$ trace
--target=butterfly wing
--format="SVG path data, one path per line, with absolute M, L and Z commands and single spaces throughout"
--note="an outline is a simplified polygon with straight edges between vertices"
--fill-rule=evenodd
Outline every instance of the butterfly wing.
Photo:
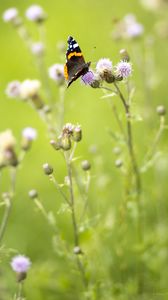
M 68 79 L 68 86 L 75 80 L 80 76 L 82 75 L 81 71 L 82 71 L 86 64 L 82 53 L 80 48 L 77 42 L 70 36 L 68 39 L 68 48 L 66 54 L 66 60 L 67 58 L 66 64 L 64 68 L 64 74 L 67 81 Z

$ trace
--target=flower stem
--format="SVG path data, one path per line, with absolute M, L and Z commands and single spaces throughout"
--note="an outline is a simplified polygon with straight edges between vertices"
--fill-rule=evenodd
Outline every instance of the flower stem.
M 74 245 L 75 247 L 79 247 L 79 234 L 78 227 L 75 210 L 74 192 L 73 190 L 72 171 L 72 169 L 71 162 L 73 158 L 71 155 L 68 157 L 65 152 L 65 157 L 67 168 L 68 175 L 69 179 L 69 184 L 70 200 L 69 200 L 71 212 L 73 229 L 74 239 Z M 85 275 L 85 271 L 84 266 L 78 254 L 76 256 L 76 260 L 79 271 L 81 275 L 82 281 L 85 288 L 88 286 L 88 282 Z
M 4 213 L 0 227 L 0 244 L 2 240 L 6 229 L 10 213 L 11 209 L 11 199 L 9 194 L 7 192 L 4 198 L 5 208 L 5 209 Z
M 123 104 L 125 110 L 127 126 L 127 145 L 128 149 L 133 172 L 135 180 L 136 198 L 137 202 L 138 214 L 137 224 L 138 242 L 141 244 L 143 240 L 142 229 L 142 220 L 141 203 L 140 198 L 142 190 L 141 179 L 139 168 L 137 163 L 133 144 L 132 128 L 131 119 L 130 106 L 131 105 L 127 104 L 126 100 L 118 86 L 116 82 L 114 82 L 114 85 L 119 96 Z M 140 294 L 142 291 L 143 284 L 142 271 L 140 261 L 138 264 L 138 274 L 139 272 L 138 281 L 138 288 Z

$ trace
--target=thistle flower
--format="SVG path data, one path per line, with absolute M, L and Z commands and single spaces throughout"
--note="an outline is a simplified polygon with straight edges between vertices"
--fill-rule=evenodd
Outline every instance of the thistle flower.
M 37 43 L 33 43 L 31 47 L 31 50 L 32 54 L 37 55 L 35 56 L 40 56 L 44 54 L 44 44 L 41 42 L 35 42 Z
M 11 130 L 8 129 L 0 134 L 0 167 L 6 166 L 9 165 L 16 166 L 18 162 L 14 149 L 16 142 L 16 141 L 13 135 Z
M 5 11 L 4 12 L 2 17 L 3 17 L 4 22 L 10 22 L 15 24 L 16 19 L 17 21 L 18 15 L 18 11 L 17 9 L 13 7 L 14 8 L 10 8 Z
M 8 97 L 9 96 L 11 98 L 15 98 L 20 96 L 20 87 L 21 83 L 19 81 L 15 80 L 16 81 L 9 82 L 5 91 Z
M 30 149 L 31 145 L 33 140 L 35 140 L 37 136 L 37 132 L 34 128 L 28 127 L 27 127 L 23 129 L 22 134 L 22 138 L 21 145 L 22 149 L 26 151 Z
M 26 11 L 26 13 L 25 13 L 27 18 L 31 21 L 37 22 L 41 22 L 45 20 L 46 16 L 45 12 L 44 12 L 42 7 L 38 5 L 33 5 L 29 7 Z
M 16 141 L 13 135 L 11 130 L 9 129 L 7 129 L 7 130 L 1 133 L 0 134 L 0 151 L 3 151 L 1 152 L 11 149 L 13 149 L 16 143 Z
M 14 272 L 15 271 L 16 273 L 20 273 L 24 272 L 23 273 L 27 272 L 31 265 L 31 262 L 29 258 L 23 255 L 18 255 L 14 257 L 13 257 L 11 262 L 11 266 Z
M 65 80 L 64 75 L 64 65 L 60 64 L 55 64 L 53 65 L 48 69 L 49 77 L 55 81 L 58 85 L 60 85 L 64 84 Z
M 132 65 L 128 62 L 124 61 L 120 61 L 116 66 L 116 72 L 117 76 L 124 78 L 125 78 L 129 77 L 132 73 Z
M 95 77 L 93 72 L 92 71 L 88 71 L 85 75 L 83 75 L 81 79 L 82 79 L 82 80 L 85 85 L 91 85 L 93 82 Z
M 37 132 L 34 128 L 30 127 L 25 127 L 27 128 L 24 128 L 22 132 L 22 136 L 30 141 L 35 140 L 37 136 Z
M 73 133 L 74 125 L 70 123 L 66 123 L 63 127 L 62 132 L 62 136 L 67 135 L 71 136 Z
M 129 24 L 129 25 L 126 30 L 126 34 L 128 38 L 134 38 L 138 37 L 142 35 L 144 31 L 144 28 L 142 24 L 135 22 L 136 23 Z
M 13 258 L 10 264 L 11 264 L 11 268 L 12 266 L 13 271 L 17 273 L 17 278 L 18 282 L 22 281 L 26 278 L 27 272 L 29 269 L 31 265 L 31 262 L 29 258 L 23 255 L 18 255 L 14 257 Z
M 112 62 L 111 63 L 110 59 L 107 58 L 103 58 L 101 59 L 97 62 L 96 69 L 97 73 L 100 74 L 100 75 L 104 73 L 104 71 L 107 71 L 112 72 L 112 67 L 113 69 Z
M 114 77 L 112 73 L 113 66 L 112 65 L 112 61 L 111 63 L 110 59 L 106 58 L 103 58 L 99 60 L 96 66 L 96 70 L 97 74 L 101 77 L 101 79 L 105 80 L 109 83 L 113 82 L 114 81 Z
M 32 80 L 26 79 L 28 80 L 23 81 L 20 86 L 20 95 L 22 99 L 26 99 L 31 98 L 37 95 L 41 86 L 41 84 L 39 80 Z

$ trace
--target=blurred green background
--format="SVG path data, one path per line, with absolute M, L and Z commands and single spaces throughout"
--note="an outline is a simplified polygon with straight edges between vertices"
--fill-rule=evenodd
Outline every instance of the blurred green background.
M 83 139 L 76 152 L 83 159 L 89 159 L 92 165 L 91 175 L 92 179 L 89 195 L 92 217 L 97 220 L 96 225 L 86 231 L 81 237 L 81 242 L 92 264 L 88 267 L 93 283 L 98 271 L 97 285 L 100 290 L 105 290 L 104 296 L 101 295 L 92 299 L 167 299 L 168 292 L 167 288 L 168 272 L 167 261 L 168 257 L 167 248 L 168 244 L 167 233 L 168 218 L 167 185 L 168 161 L 166 144 L 167 140 L 166 134 L 161 138 L 160 148 L 162 153 L 152 167 L 143 175 L 144 224 L 143 222 L 144 238 L 147 243 L 143 256 L 145 283 L 144 294 L 139 298 L 135 297 L 134 282 L 134 267 L 135 257 L 134 250 L 130 248 L 136 234 L 133 220 L 129 224 L 129 231 L 122 241 L 123 233 L 120 229 L 120 223 L 117 218 L 123 194 L 123 179 L 119 171 L 115 166 L 115 155 L 112 150 L 117 144 L 111 139 L 108 133 L 110 127 L 114 132 L 118 129 L 108 102 L 100 97 L 104 94 L 101 90 L 88 88 L 80 84 L 78 79 L 65 93 L 65 122 L 78 123 L 82 125 Z M 12 211 L 4 239 L 5 247 L 15 249 L 31 258 L 33 265 L 25 285 L 28 300 L 83 299 L 80 295 L 80 279 L 76 279 L 79 275 L 73 268 L 73 259 L 68 260 L 58 255 L 53 249 L 52 242 L 53 232 L 41 215 L 35 208 L 34 203 L 28 197 L 28 191 L 33 188 L 37 189 L 44 205 L 48 211 L 52 210 L 56 217 L 58 226 L 64 239 L 69 242 L 71 252 L 72 246 L 72 240 L 71 221 L 68 213 L 62 214 L 57 213 L 61 205 L 60 196 L 52 184 L 43 173 L 42 164 L 48 161 L 54 168 L 58 182 L 63 182 L 66 175 L 65 163 L 59 153 L 53 151 L 50 145 L 45 124 L 39 118 L 35 110 L 25 103 L 8 98 L 5 94 L 6 84 L 12 80 L 41 79 L 38 70 L 31 55 L 20 38 L 10 24 L 6 24 L 0 19 L 0 102 L 0 131 L 11 128 L 19 143 L 21 131 L 25 127 L 30 126 L 36 128 L 38 132 L 38 138 L 34 143 L 32 149 L 26 156 L 17 174 L 16 193 L 14 198 Z M 101 1 L 92 0 L 58 1 L 42 1 L 35 1 L 43 7 L 48 16 L 46 23 L 46 64 L 47 68 L 55 63 L 64 63 L 64 59 L 60 54 L 56 46 L 59 41 L 66 41 L 68 36 L 72 35 L 79 43 L 87 61 L 92 61 L 93 69 L 98 58 L 109 57 L 115 65 L 119 60 L 119 50 L 123 48 L 127 49 L 132 60 L 134 70 L 132 79 L 136 87 L 133 110 L 142 117 L 142 122 L 134 122 L 134 136 L 139 164 L 143 163 L 143 158 L 152 141 L 159 126 L 159 119 L 156 113 L 156 106 L 162 104 L 167 105 L 167 71 L 168 67 L 167 52 L 168 41 L 156 35 L 155 24 L 160 20 L 167 18 L 167 11 L 152 12 L 143 8 L 138 1 L 107 0 Z M 111 34 L 114 26 L 114 18 L 120 18 L 129 13 L 135 14 L 139 22 L 143 24 L 145 31 L 144 36 L 136 41 L 114 41 Z M 0 300 L 12 299 L 16 286 L 14 275 L 9 266 L 10 256 L 6 255 L 1 262 L 0 285 Z M 143 70 L 146 66 L 145 53 L 146 39 L 152 39 L 152 44 L 148 52 L 148 60 L 152 56 L 154 63 L 153 73 L 148 76 L 153 79 L 154 83 L 146 93 Z M 1 16 L 7 8 L 15 6 L 24 17 L 25 11 L 34 1 L 15 1 L 1 0 L 0 5 Z M 0 193 L 7 191 L 9 187 L 9 173 L 6 169 L 1 178 Z M 35 24 L 25 20 L 27 28 L 33 36 L 34 40 L 38 40 L 38 31 Z M 58 101 L 58 89 L 53 82 L 50 82 L 55 101 Z M 118 110 L 123 114 L 122 107 L 116 97 Z M 97 153 L 91 153 L 90 148 L 96 145 Z M 141 62 L 141 70 L 138 66 L 137 62 Z M 80 161 L 75 164 L 80 167 Z

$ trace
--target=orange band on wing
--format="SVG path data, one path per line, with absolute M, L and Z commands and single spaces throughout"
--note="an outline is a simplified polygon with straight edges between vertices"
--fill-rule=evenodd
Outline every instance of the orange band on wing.
M 69 59 L 73 56 L 83 56 L 81 52 L 77 53 L 79 52 L 73 52 L 68 55 L 68 59 Z
M 68 79 L 68 74 L 67 65 L 65 65 L 64 68 L 64 76 L 67 81 Z

